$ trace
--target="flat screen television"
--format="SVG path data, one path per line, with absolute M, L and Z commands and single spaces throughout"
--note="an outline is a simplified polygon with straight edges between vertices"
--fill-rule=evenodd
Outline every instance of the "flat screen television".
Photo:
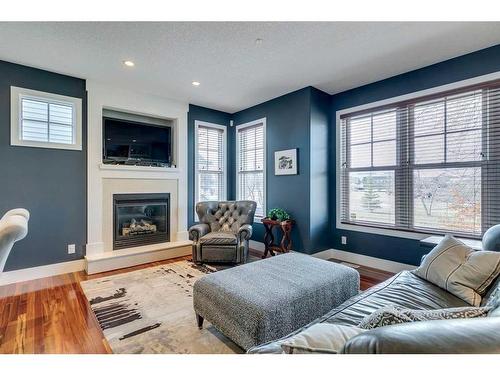
M 154 125 L 132 121 L 112 118 L 104 117 L 103 163 L 110 164 L 145 165 L 158 166 L 171 166 L 172 162 L 172 131 L 171 127 Z

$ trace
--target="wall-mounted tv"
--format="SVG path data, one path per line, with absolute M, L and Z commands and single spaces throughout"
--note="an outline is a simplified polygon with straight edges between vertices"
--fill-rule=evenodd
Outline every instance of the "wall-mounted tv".
M 108 164 L 143 165 L 158 166 L 172 166 L 172 128 L 168 126 L 155 125 L 133 121 L 113 118 L 103 117 L 103 146 L 103 163 Z

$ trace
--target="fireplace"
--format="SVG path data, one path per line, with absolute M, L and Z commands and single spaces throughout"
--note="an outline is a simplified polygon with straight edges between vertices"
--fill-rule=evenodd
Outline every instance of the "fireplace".
M 113 250 L 164 242 L 168 242 L 170 238 L 169 229 L 169 206 L 170 194 L 166 193 L 147 193 L 145 194 L 113 194 L 113 201 L 114 212 L 113 219 L 114 232 L 113 237 Z

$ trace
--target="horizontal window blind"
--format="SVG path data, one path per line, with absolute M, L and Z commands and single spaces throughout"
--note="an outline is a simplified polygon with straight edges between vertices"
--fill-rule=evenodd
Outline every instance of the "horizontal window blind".
M 480 237 L 490 226 L 500 222 L 500 178 L 499 174 L 500 142 L 500 91 L 497 82 L 392 105 L 361 112 L 341 116 L 341 222 L 355 224 L 422 232 L 451 233 L 472 237 Z
M 264 128 L 263 124 L 259 124 L 252 126 L 246 127 L 239 129 L 237 133 L 238 141 L 238 148 L 237 152 L 238 162 L 238 199 L 243 200 L 251 200 L 257 202 L 256 217 L 265 217 L 265 199 L 264 172 L 265 168 L 264 163 Z
M 197 202 L 215 200 L 217 201 L 226 199 L 225 194 L 225 168 L 224 131 L 219 128 L 199 125 L 197 128 L 197 176 L 198 191 Z
M 56 103 L 42 99 L 26 98 L 21 98 L 21 139 L 25 141 L 45 142 L 67 144 L 75 144 L 74 134 L 75 130 L 74 115 L 74 109 L 72 104 Z

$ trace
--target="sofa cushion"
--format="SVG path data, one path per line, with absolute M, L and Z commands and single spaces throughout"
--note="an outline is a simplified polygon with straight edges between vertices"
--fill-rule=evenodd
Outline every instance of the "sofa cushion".
M 474 306 L 479 306 L 481 302 L 481 296 L 485 294 L 487 289 L 500 272 L 500 253 L 488 251 L 476 251 L 448 234 L 424 259 L 420 267 L 414 271 L 416 275 L 446 290 Z
M 466 302 L 437 286 L 416 276 L 410 271 L 402 271 L 386 281 L 377 285 L 354 297 L 337 308 L 332 310 L 322 318 L 324 321 L 335 324 L 341 324 L 358 325 L 364 317 L 379 309 L 388 305 L 392 305 L 410 309 L 438 309 L 452 307 L 469 306 Z
M 367 330 L 352 326 L 319 323 L 313 325 L 301 332 L 282 341 L 281 346 L 284 352 L 288 354 L 307 354 L 314 353 L 335 354 L 339 352 L 348 340 L 358 334 Z
M 358 327 L 364 329 L 371 329 L 384 326 L 419 321 L 451 319 L 460 319 L 482 317 L 486 317 L 489 310 L 489 307 L 480 307 L 466 306 L 462 307 L 432 310 L 419 310 L 405 309 L 395 306 L 387 306 L 376 311 L 362 320 Z
M 230 232 L 210 232 L 200 238 L 200 243 L 203 245 L 237 245 L 237 240 L 236 235 Z

